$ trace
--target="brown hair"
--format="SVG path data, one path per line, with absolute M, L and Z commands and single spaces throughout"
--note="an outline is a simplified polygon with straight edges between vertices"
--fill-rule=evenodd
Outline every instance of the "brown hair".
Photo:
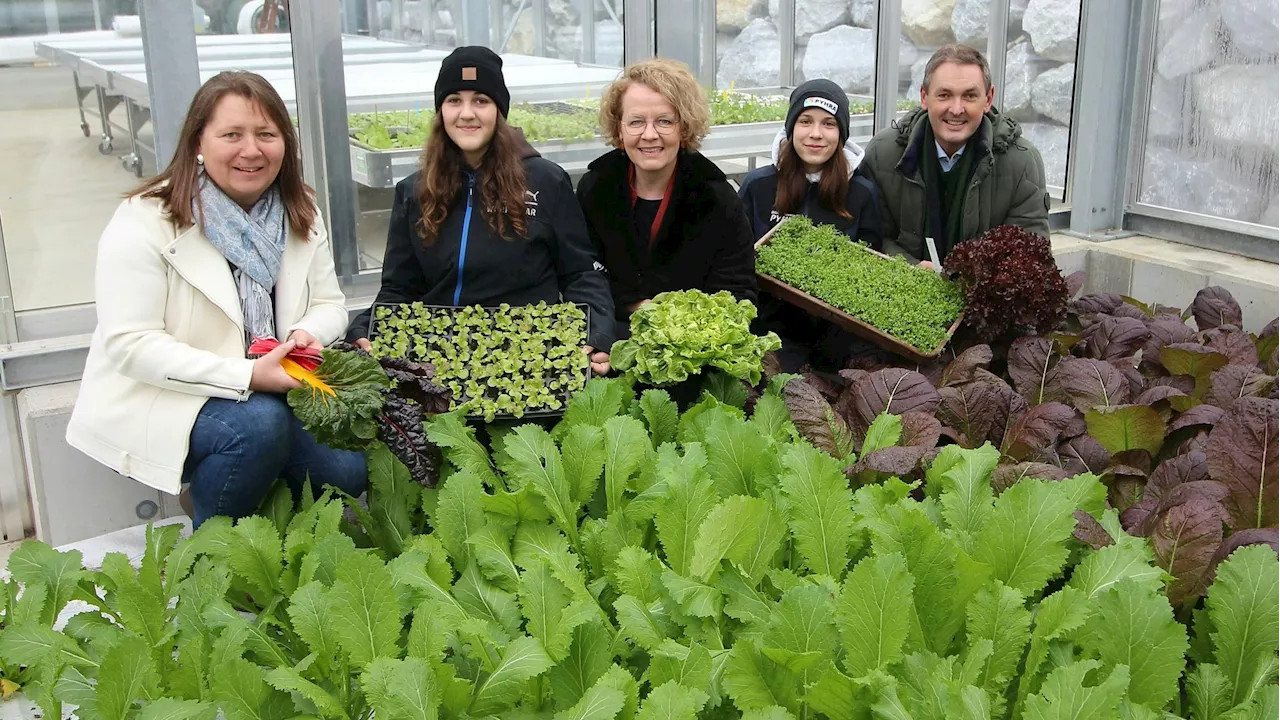
M 781 144 L 777 166 L 777 186 L 774 205 L 779 214 L 794 214 L 801 211 L 807 190 L 808 181 L 803 163 L 794 149 L 790 139 L 784 139 Z M 844 155 L 844 150 L 841 146 L 824 165 L 818 187 L 818 199 L 821 207 L 847 220 L 854 218 L 845 206 L 850 181 L 847 160 Z
M 981 69 L 984 82 L 984 91 L 992 88 L 992 81 L 990 68 L 985 56 L 979 51 L 964 44 L 952 43 L 939 48 L 930 58 L 926 65 L 921 87 L 927 92 L 933 75 L 937 68 L 944 63 L 950 62 L 962 65 L 975 65 Z
M 479 167 L 475 169 L 477 174 L 478 207 L 483 210 L 488 225 L 501 237 L 509 240 L 508 231 L 513 230 L 516 236 L 525 236 L 527 229 L 525 211 L 526 174 L 521 155 L 521 138 L 500 113 L 497 117 L 494 133 Z M 423 215 L 418 224 L 418 234 L 427 245 L 434 243 L 462 186 L 463 154 L 444 129 L 442 113 L 437 113 L 432 120 L 430 135 L 423 149 L 421 162 L 422 173 L 416 189 Z
M 622 147 L 621 129 L 622 97 L 634 82 L 642 84 L 660 94 L 675 108 L 680 125 L 681 147 L 694 152 L 700 148 L 702 139 L 710 132 L 711 114 L 706 94 L 686 64 L 667 58 L 652 58 L 627 66 L 621 76 L 607 87 L 600 102 L 599 122 L 609 143 L 615 147 Z
M 290 227 L 293 231 L 307 239 L 316 219 L 313 191 L 303 181 L 299 140 L 283 101 L 274 88 L 259 74 L 241 71 L 225 71 L 213 76 L 196 93 L 187 112 L 174 155 L 167 168 L 125 196 L 130 197 L 158 198 L 171 218 L 181 229 L 196 224 L 192 205 L 199 192 L 199 167 L 196 161 L 202 134 L 222 98 L 230 94 L 238 95 L 257 105 L 278 129 L 286 146 L 281 167 L 275 182 L 279 185 Z

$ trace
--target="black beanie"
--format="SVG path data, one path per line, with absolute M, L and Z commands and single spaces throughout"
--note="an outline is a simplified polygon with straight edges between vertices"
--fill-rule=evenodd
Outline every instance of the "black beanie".
M 790 94 L 790 104 L 785 123 L 786 137 L 790 140 L 799 117 L 807 108 L 814 107 L 826 111 L 835 117 L 839 128 L 841 146 L 849 139 L 849 125 L 850 121 L 847 95 L 839 85 L 827 79 L 814 79 L 800 85 Z
M 464 90 L 470 90 L 483 93 L 495 102 L 504 119 L 508 114 L 510 103 L 510 94 L 504 80 L 501 57 L 488 48 L 481 46 L 463 46 L 455 49 L 442 62 L 434 89 L 435 110 L 439 112 L 447 96 L 452 93 Z

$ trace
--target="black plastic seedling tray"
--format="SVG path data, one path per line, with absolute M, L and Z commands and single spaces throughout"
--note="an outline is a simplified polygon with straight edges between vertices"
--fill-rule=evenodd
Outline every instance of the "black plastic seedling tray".
M 499 413 L 494 416 L 493 421 L 503 421 L 562 417 L 574 392 L 566 389 L 556 393 L 563 406 L 559 409 L 535 409 L 527 410 L 518 417 L 511 413 Z M 369 335 L 371 341 L 378 335 L 378 325 L 377 312 L 379 307 L 402 308 L 416 303 L 375 303 L 371 309 Z M 422 304 L 423 309 L 432 313 L 446 313 L 451 315 L 475 306 L 457 306 Z M 583 303 L 574 303 L 583 313 L 585 318 L 583 335 L 579 347 L 586 345 L 591 331 L 591 318 L 589 307 Z M 482 310 L 492 313 L 501 309 L 497 306 L 480 306 Z M 584 370 L 584 383 L 590 380 L 591 370 L 589 364 Z M 471 412 L 468 417 L 483 417 L 483 413 Z M 429 345 L 433 343 L 433 337 L 429 336 L 425 339 Z M 421 358 L 409 357 L 415 361 L 422 361 Z M 455 401 L 455 406 L 462 403 Z

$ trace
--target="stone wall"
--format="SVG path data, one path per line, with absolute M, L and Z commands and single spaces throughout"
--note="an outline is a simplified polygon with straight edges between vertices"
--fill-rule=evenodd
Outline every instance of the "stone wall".
M 1157 50 L 1150 99 L 1140 201 L 1183 210 L 1276 226 L 1280 215 L 1277 199 L 1280 170 L 1278 124 L 1280 120 L 1280 34 L 1280 11 L 1277 0 L 1162 0 L 1157 31 Z
M 1064 185 L 1080 0 L 1011 0 L 1008 31 L 1009 45 L 1004 104 L 1000 108 L 1023 123 L 1025 134 L 1042 149 L 1051 185 Z M 876 22 L 873 0 L 796 0 L 795 82 L 818 77 L 830 78 L 852 93 L 871 97 L 875 72 Z M 747 87 L 778 85 L 781 40 L 777 33 L 778 0 L 717 0 L 717 86 Z M 938 46 L 961 41 L 985 51 L 988 40 L 989 0 L 903 0 L 899 52 L 899 96 L 911 100 L 917 99 L 927 59 Z

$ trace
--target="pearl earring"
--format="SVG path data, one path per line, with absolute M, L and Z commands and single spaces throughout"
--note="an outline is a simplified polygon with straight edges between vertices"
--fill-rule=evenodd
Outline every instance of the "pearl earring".
M 203 155 L 199 153 L 198 153 L 196 157 L 196 160 L 197 164 L 203 166 L 205 161 Z

